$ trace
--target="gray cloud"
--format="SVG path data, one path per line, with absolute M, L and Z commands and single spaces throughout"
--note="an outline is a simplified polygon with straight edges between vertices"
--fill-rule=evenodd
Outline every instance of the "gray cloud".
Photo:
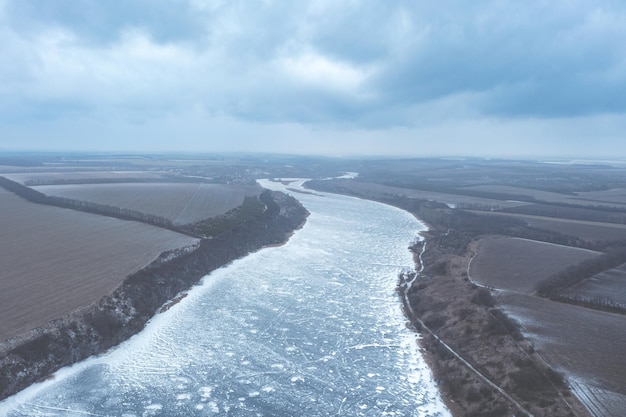
M 197 37 L 203 30 L 203 22 L 187 3 L 173 0 L 136 0 L 132 1 L 112 0 L 104 2 L 96 0 L 86 0 L 78 2 L 70 0 L 50 0 L 16 1 L 7 1 L 5 12 L 10 18 L 9 23 L 14 30 L 33 32 L 45 31 L 51 26 L 63 27 L 79 36 L 82 41 L 90 43 L 111 43 L 118 39 L 119 33 L 130 28 L 140 28 L 149 32 L 153 38 L 159 42 L 171 42 Z
M 459 135 L 461 125 L 474 130 L 466 134 L 473 137 L 495 131 L 522 141 L 521 135 L 504 134 L 508 128 L 537 131 L 529 125 L 548 127 L 542 120 L 551 121 L 552 132 L 563 132 L 563 121 L 587 121 L 622 115 L 626 110 L 626 5 L 620 1 L 497 1 L 389 2 L 381 0 L 338 2 L 314 0 L 304 2 L 193 0 L 34 1 L 0 0 L 0 129 L 24 138 L 35 135 L 37 124 L 65 126 L 67 119 L 82 120 L 81 126 L 116 125 L 120 134 L 161 124 L 164 119 L 185 122 L 192 113 L 211 120 L 230 120 L 228 126 L 236 132 L 234 120 L 248 126 L 265 124 L 284 134 L 283 125 L 298 125 L 335 138 L 357 133 L 392 134 L 397 138 L 414 135 L 416 141 L 425 141 L 425 135 Z M 211 131 L 207 124 L 198 123 L 200 130 Z
M 475 103 L 483 113 L 514 117 L 521 116 L 554 117 L 624 111 L 626 87 L 625 53 L 618 39 L 626 40 L 626 10 L 623 4 L 605 2 L 605 8 L 595 7 L 589 2 L 523 2 L 516 6 L 514 2 L 497 2 L 491 7 L 446 17 L 436 25 L 431 24 L 433 16 L 420 19 L 418 11 L 414 10 L 413 42 L 403 51 L 396 64 L 387 66 L 379 82 L 386 87 L 391 102 L 421 102 L 444 96 L 470 92 L 480 94 L 480 99 Z

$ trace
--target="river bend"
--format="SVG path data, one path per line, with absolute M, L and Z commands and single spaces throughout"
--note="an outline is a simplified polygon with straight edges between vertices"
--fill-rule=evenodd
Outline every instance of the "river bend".
M 305 226 L 294 234 L 285 246 L 264 249 L 214 272 L 192 289 L 184 300 L 151 320 L 145 330 L 106 354 L 59 371 L 52 380 L 37 384 L 0 404 L 0 416 L 219 416 L 449 416 L 433 382 L 432 377 L 417 348 L 415 334 L 407 327 L 395 289 L 398 271 L 413 264 L 407 248 L 424 226 L 406 212 L 374 202 L 329 194 L 317 195 L 293 193 L 311 213 Z M 264 187 L 283 190 L 282 184 L 263 182 Z

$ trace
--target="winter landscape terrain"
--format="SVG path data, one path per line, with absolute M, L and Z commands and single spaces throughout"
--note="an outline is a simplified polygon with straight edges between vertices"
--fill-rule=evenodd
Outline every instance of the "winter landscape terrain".
M 17 154 L 4 159 L 0 197 L 3 227 L 0 364 L 3 368 L 1 415 L 222 415 L 507 415 L 528 414 L 617 416 L 626 406 L 623 373 L 624 282 L 626 203 L 626 178 L 620 163 L 579 164 L 470 159 L 363 159 L 241 155 L 193 156 Z M 272 227 L 271 212 L 290 220 L 282 238 L 272 238 L 242 251 L 234 249 Z M 164 285 L 170 289 L 149 296 L 153 304 L 136 303 L 139 296 Z M 294 197 L 309 214 L 299 215 L 297 207 L 280 195 Z M 169 280 L 178 275 L 194 277 L 170 288 Z

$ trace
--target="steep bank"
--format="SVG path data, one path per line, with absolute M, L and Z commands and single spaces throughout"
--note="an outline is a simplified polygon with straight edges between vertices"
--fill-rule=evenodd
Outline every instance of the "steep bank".
M 261 198 L 266 207 L 262 215 L 236 226 L 214 238 L 202 240 L 198 247 L 162 255 L 160 259 L 143 269 L 129 276 L 120 287 L 96 304 L 76 312 L 72 316 L 52 322 L 44 328 L 37 329 L 18 339 L 5 342 L 0 346 L 0 399 L 6 398 L 33 383 L 44 379 L 60 368 L 105 351 L 140 331 L 162 305 L 199 281 L 201 277 L 218 268 L 265 246 L 285 242 L 294 230 L 302 226 L 309 212 L 296 200 L 282 193 L 266 191 Z

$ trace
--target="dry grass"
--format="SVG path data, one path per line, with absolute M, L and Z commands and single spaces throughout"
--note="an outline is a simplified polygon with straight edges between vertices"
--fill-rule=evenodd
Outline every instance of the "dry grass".
M 480 240 L 475 250 L 477 254 L 471 265 L 470 275 L 475 282 L 495 288 L 524 293 L 532 293 L 539 283 L 570 265 L 576 264 L 584 260 L 598 256 L 598 252 L 541 242 L 516 238 L 488 237 Z
M 0 189 L 0 229 L 2 233 L 2 245 L 0 249 L 0 332 L 0 340 L 4 340 L 63 316 L 85 305 L 98 300 L 122 282 L 126 275 L 139 269 L 157 257 L 161 252 L 192 244 L 195 239 L 176 233 L 139 223 L 126 221 L 26 202 L 13 194 Z
M 223 214 L 232 209 L 242 204 L 245 197 L 260 194 L 260 187 L 254 186 L 215 184 L 195 183 L 123 183 L 119 184 L 92 184 L 43 186 L 34 188 L 45 194 L 85 201 L 132 210 L 165 218 L 171 220 L 176 224 L 186 224 Z

